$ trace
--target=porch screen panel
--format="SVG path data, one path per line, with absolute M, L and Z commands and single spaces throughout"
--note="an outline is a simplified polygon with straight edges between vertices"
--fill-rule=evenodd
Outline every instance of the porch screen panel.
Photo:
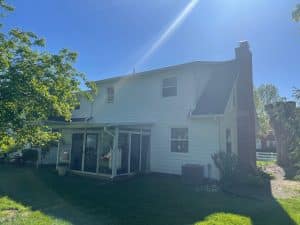
M 85 157 L 84 160 L 84 171 L 88 172 L 92 172 L 94 173 L 96 172 L 97 162 L 97 141 L 98 135 L 96 134 L 87 134 L 86 137 Z
M 113 137 L 107 133 L 103 131 L 101 136 L 100 147 L 99 166 L 99 173 L 107 174 L 111 174 L 112 172 L 112 159 L 113 141 Z M 113 130 L 109 130 L 110 134 L 111 133 L 115 132 Z
M 77 133 L 72 134 L 72 140 L 71 157 L 70 168 L 73 170 L 81 170 L 82 162 L 83 144 L 83 139 L 84 135 L 81 133 Z
M 141 161 L 141 172 L 145 172 L 145 171 L 149 170 L 150 166 L 150 160 L 149 162 L 150 154 L 150 135 L 143 135 L 142 138 L 142 144 Z
M 119 142 L 117 158 L 117 174 L 124 174 L 128 173 L 128 166 L 129 148 L 129 134 L 127 133 L 120 133 L 119 136 Z
M 131 147 L 130 164 L 130 172 L 138 172 L 139 170 L 140 152 L 140 135 L 138 134 L 132 134 L 131 137 Z

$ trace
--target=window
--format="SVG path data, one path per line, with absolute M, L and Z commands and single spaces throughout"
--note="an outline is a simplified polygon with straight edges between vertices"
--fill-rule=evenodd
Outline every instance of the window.
M 112 87 L 108 87 L 107 90 L 107 101 L 105 102 L 109 103 L 113 103 L 114 101 L 114 88 Z
M 226 151 L 227 153 L 231 153 L 232 152 L 232 148 L 231 133 L 231 129 L 226 129 Z
M 163 80 L 162 92 L 162 96 L 164 97 L 177 96 L 177 81 L 176 77 L 171 77 L 173 78 L 167 78 Z
M 171 128 L 171 152 L 187 153 L 188 151 L 188 128 Z
M 75 110 L 79 110 L 80 108 L 80 102 L 79 104 L 75 106 Z

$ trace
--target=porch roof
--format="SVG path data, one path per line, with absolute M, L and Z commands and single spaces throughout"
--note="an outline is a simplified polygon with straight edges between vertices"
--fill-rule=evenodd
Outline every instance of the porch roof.
M 88 121 L 87 120 L 79 121 L 76 120 L 71 122 L 52 121 L 48 121 L 49 126 L 53 128 L 93 128 L 110 127 L 129 128 L 127 127 L 136 128 L 148 128 L 154 125 L 154 122 L 101 122 L 97 123 Z

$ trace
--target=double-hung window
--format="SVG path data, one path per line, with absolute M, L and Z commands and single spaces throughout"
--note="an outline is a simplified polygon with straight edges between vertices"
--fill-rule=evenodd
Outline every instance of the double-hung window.
M 107 87 L 107 95 L 106 102 L 109 103 L 113 103 L 114 101 L 114 87 Z
M 167 78 L 163 79 L 162 90 L 162 96 L 164 97 L 177 96 L 177 78 L 175 77 L 170 77 L 172 78 Z
M 188 128 L 171 128 L 171 152 L 186 153 L 188 152 Z

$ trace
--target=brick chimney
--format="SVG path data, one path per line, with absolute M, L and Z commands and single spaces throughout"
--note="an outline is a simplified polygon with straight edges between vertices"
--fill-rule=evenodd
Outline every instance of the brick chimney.
M 235 49 L 237 69 L 238 74 L 236 91 L 237 101 L 237 133 L 238 155 L 240 166 L 245 169 L 253 169 L 256 165 L 256 148 L 255 111 L 253 92 L 252 62 L 252 54 L 249 48 L 249 43 L 246 41 L 240 41 L 239 46 Z

